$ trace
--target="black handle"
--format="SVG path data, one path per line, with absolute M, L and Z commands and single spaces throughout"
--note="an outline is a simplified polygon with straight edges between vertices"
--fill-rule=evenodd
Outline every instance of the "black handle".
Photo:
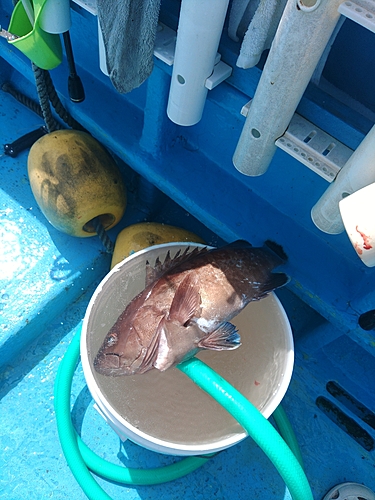
M 85 99 L 85 95 L 83 86 L 80 78 L 76 71 L 74 59 L 71 42 L 69 31 L 63 32 L 63 39 L 65 47 L 66 55 L 69 68 L 68 87 L 68 91 L 71 101 L 77 103 L 81 102 Z
M 9 156 L 16 157 L 20 153 L 26 149 L 30 148 L 37 140 L 47 133 L 47 132 L 44 126 L 39 128 L 24 135 L 10 144 L 4 144 L 4 153 Z

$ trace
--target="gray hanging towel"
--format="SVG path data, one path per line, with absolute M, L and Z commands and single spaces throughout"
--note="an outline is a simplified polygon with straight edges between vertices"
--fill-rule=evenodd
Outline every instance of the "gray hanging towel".
M 244 36 L 236 66 L 245 69 L 255 66 L 259 61 L 264 50 L 270 48 L 283 12 L 287 0 L 233 0 L 229 18 L 228 31 L 229 37 L 236 41 L 240 41 L 237 35 Z
M 153 53 L 161 0 L 97 0 L 97 9 L 100 28 L 102 32 L 106 57 L 107 69 L 112 83 L 118 92 L 126 93 L 141 85 L 151 74 L 153 66 Z

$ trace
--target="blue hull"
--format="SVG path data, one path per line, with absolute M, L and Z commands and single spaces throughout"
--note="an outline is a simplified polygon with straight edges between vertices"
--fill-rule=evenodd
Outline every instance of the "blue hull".
M 278 149 L 266 174 L 260 177 L 246 177 L 233 168 L 232 157 L 245 120 L 239 111 L 254 95 L 264 64 L 248 70 L 235 68 L 239 45 L 223 34 L 219 50 L 223 61 L 234 69 L 232 75 L 209 93 L 201 122 L 189 128 L 171 123 L 166 112 L 172 68 L 156 58 L 150 79 L 129 94 L 119 94 L 98 67 L 97 18 L 74 4 L 71 35 L 77 68 L 85 89 L 86 100 L 74 105 L 67 96 L 67 60 L 50 73 L 61 100 L 73 117 L 116 155 L 128 190 L 128 206 L 121 223 L 108 233 L 112 240 L 127 225 L 147 220 L 181 226 L 198 234 L 211 245 L 242 238 L 257 246 L 270 239 L 282 247 L 288 258 L 286 269 L 292 281 L 277 293 L 291 321 L 295 342 L 296 358 L 292 381 L 283 402 L 299 442 L 307 476 L 316 499 L 321 499 L 333 485 L 347 481 L 362 483 L 375 491 L 375 342 L 374 329 L 365 329 L 358 324 L 362 314 L 375 309 L 374 269 L 365 267 L 354 251 L 345 232 L 339 235 L 324 234 L 313 224 L 309 212 L 328 186 L 325 180 L 282 151 Z M 77 239 L 58 232 L 45 219 L 33 197 L 27 175 L 27 150 L 15 157 L 0 156 L 0 228 L 2 251 L 0 283 L 0 354 L 1 456 L 0 499 L 80 499 L 85 497 L 69 471 L 58 440 L 53 407 L 53 386 L 59 363 L 80 324 L 93 291 L 109 268 L 110 258 L 97 238 Z M 374 123 L 375 105 L 373 88 L 375 36 L 346 20 L 334 44 L 323 72 L 324 85 L 309 85 L 296 112 L 354 150 Z M 238 499 L 253 498 L 276 500 L 291 498 L 276 470 L 252 439 L 248 439 L 221 453 L 192 474 L 171 483 L 150 487 L 129 487 L 97 479 L 112 498 L 141 499 Z M 95 411 L 79 365 L 74 381 L 72 395 L 74 425 L 90 447 L 108 460 L 131 467 L 154 467 L 168 463 L 171 459 L 120 440 Z M 0 92 L 1 144 L 7 144 L 44 124 L 41 118 L 6 92 Z M 0 46 L 0 84 L 7 82 L 25 95 L 37 101 L 34 77 L 29 60 L 2 38 Z M 163 1 L 160 20 L 173 29 L 177 28 L 179 1 Z M 11 1 L 4 0 L 0 8 L 0 23 L 7 27 L 12 9 Z

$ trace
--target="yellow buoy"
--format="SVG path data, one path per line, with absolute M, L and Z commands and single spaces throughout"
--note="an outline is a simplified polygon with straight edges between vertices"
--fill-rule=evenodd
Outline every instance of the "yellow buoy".
M 126 205 L 126 189 L 119 170 L 113 158 L 100 143 L 88 134 L 80 131 L 70 130 L 60 130 L 48 134 L 39 139 L 31 148 L 28 159 L 28 172 L 31 188 L 38 205 L 45 216 L 54 227 L 63 232 L 77 237 L 88 237 L 96 234 L 92 220 L 98 216 L 104 228 L 109 229 L 117 224 L 123 216 Z
M 122 230 L 117 237 L 111 264 L 111 269 L 125 258 L 138 251 L 153 245 L 172 242 L 190 242 L 205 243 L 203 239 L 191 232 L 184 229 L 164 224 L 152 222 L 145 222 L 129 226 Z

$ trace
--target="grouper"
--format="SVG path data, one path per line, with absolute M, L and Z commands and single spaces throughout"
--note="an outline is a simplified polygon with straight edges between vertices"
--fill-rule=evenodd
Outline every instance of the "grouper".
M 288 283 L 288 276 L 283 273 L 273 273 L 273 269 L 282 263 L 281 259 L 267 249 L 254 247 L 243 241 L 238 241 L 221 248 L 210 249 L 197 247 L 180 252 L 172 259 L 168 253 L 163 263 L 157 258 L 154 268 L 146 262 L 146 288 L 130 302 L 107 334 L 94 360 L 94 367 L 100 374 L 114 376 L 141 374 L 155 368 L 162 371 L 193 356 L 201 349 L 222 350 L 230 350 L 238 348 L 241 344 L 239 333 L 230 320 L 238 314 L 249 302 L 261 299 L 273 290 Z

